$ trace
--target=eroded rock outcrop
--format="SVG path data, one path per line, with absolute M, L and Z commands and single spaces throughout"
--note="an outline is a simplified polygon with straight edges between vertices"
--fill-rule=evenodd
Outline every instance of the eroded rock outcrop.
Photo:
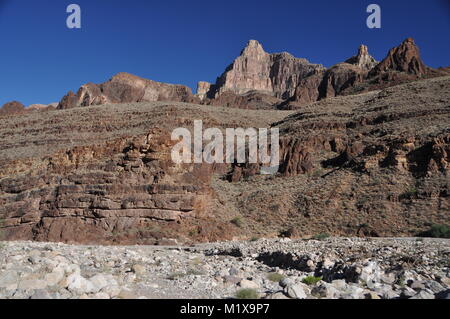
M 167 101 L 188 102 L 192 103 L 200 101 L 192 93 L 190 88 L 180 85 L 176 85 L 163 83 L 145 79 L 126 73 L 119 73 L 108 81 L 99 85 L 91 83 L 86 84 L 81 87 L 76 94 L 71 91 L 63 97 L 58 106 L 58 109 L 64 109 L 82 106 L 99 105 L 111 103 L 125 103 L 155 101 Z
M 212 84 L 208 82 L 203 81 L 199 81 L 201 82 L 198 82 L 197 91 L 197 97 L 202 100 L 208 97 L 208 93 L 211 89 Z
M 301 80 L 298 85 L 293 96 L 283 104 L 281 105 L 281 109 L 294 109 L 303 105 L 311 103 L 325 98 L 334 97 L 342 94 L 347 90 L 358 84 L 363 83 L 367 77 L 368 72 L 376 63 L 375 59 L 368 54 L 367 46 L 362 45 L 359 49 L 358 54 L 345 62 L 334 65 L 325 71 L 321 71 L 306 78 Z
M 214 99 L 207 99 L 203 101 L 203 104 L 215 106 L 223 106 L 236 108 L 251 109 L 273 109 L 277 105 L 281 104 L 284 101 L 272 95 L 266 94 L 256 91 L 252 91 L 244 94 L 236 94 L 232 92 L 225 92 L 216 98 Z
M 17 173 L 14 166 L 2 167 L 0 172 L 3 177 L 0 183 L 0 214 L 3 219 L 3 229 L 7 239 L 39 240 L 87 243 L 105 242 L 155 243 L 158 237 L 154 222 L 173 222 L 176 226 L 182 219 L 200 217 L 207 213 L 207 205 L 211 200 L 211 191 L 208 185 L 212 171 L 208 165 L 175 165 L 170 157 L 171 146 L 175 143 L 167 132 L 154 129 L 145 135 L 132 138 L 122 138 L 98 145 L 80 146 L 56 153 L 42 160 L 36 159 L 34 166 Z
M 293 97 L 280 105 L 279 106 L 280 109 L 294 109 L 303 105 L 311 103 L 311 102 L 318 101 L 321 96 L 320 88 L 322 84 L 325 72 L 320 72 L 310 76 L 300 81 L 296 89 Z
M 45 104 L 33 104 L 26 107 L 21 103 L 16 101 L 11 102 L 7 103 L 2 107 L 0 109 L 0 116 L 18 115 L 33 112 L 43 112 L 53 110 L 55 109 L 55 104 L 43 105 Z
M 97 105 L 112 103 L 128 103 L 152 101 L 172 101 L 247 108 L 295 109 L 307 104 L 326 98 L 375 90 L 416 80 L 420 78 L 442 76 L 448 74 L 448 68 L 433 69 L 426 66 L 421 59 L 419 50 L 413 39 L 408 38 L 400 45 L 390 50 L 386 58 L 379 63 L 369 53 L 367 46 L 361 44 L 356 55 L 327 69 L 318 64 L 313 64 L 302 58 L 297 58 L 286 52 L 268 54 L 257 40 L 250 40 L 239 56 L 213 84 L 203 81 L 198 83 L 197 94 L 193 95 L 189 87 L 181 85 L 166 84 L 145 79 L 126 73 L 119 73 L 103 84 L 86 83 L 75 93 L 71 91 L 60 100 L 57 109 L 64 109 L 82 106 Z
M 321 84 L 318 89 L 319 93 L 319 99 L 334 97 L 340 95 L 347 89 L 353 87 L 357 84 L 363 82 L 368 72 L 361 68 L 356 65 L 345 63 L 341 63 L 334 66 L 327 70 L 325 74 Z
M 0 116 L 7 115 L 11 115 L 18 114 L 22 113 L 26 111 L 25 106 L 21 103 L 17 101 L 13 101 L 5 104 L 0 108 Z
M 27 107 L 27 111 L 39 112 L 40 111 L 48 111 L 55 110 L 59 103 L 52 103 L 47 105 L 43 104 L 34 104 L 30 105 Z

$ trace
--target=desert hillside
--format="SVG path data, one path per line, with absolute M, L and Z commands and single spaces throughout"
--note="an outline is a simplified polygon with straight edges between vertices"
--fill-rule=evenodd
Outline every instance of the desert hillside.
M 252 176 L 258 170 L 252 165 L 234 167 L 230 178 L 236 183 L 229 183 L 217 178 L 213 184 L 224 201 L 231 204 L 236 214 L 242 216 L 248 232 L 256 236 L 275 235 L 285 232 L 303 237 L 326 233 L 347 236 L 375 236 L 416 235 L 436 223 L 445 224 L 450 223 L 449 176 L 450 136 L 450 77 L 420 81 L 358 95 L 332 98 L 311 104 L 273 125 L 280 128 L 281 166 L 277 177 Z
M 308 104 L 296 111 L 256 110 L 172 102 L 139 102 L 21 113 L 1 118 L 0 139 L 0 212 L 3 234 L 8 239 L 94 243 L 136 243 L 145 244 L 220 240 L 224 239 L 280 236 L 309 237 L 324 233 L 349 236 L 412 236 L 426 230 L 434 223 L 449 224 L 450 78 L 446 76 L 422 80 L 360 94 L 331 98 Z M 175 142 L 170 139 L 172 129 L 178 127 L 192 128 L 194 120 L 203 119 L 204 127 L 280 127 L 281 166 L 277 176 L 259 176 L 253 164 L 240 166 L 195 164 L 174 165 L 170 157 L 170 151 Z

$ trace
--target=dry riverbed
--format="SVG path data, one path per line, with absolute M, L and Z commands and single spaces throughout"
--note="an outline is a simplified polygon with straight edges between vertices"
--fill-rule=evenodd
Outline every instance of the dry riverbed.
M 49 299 L 84 298 L 106 299 L 113 298 L 129 299 L 142 298 L 234 298 L 238 295 L 274 299 L 290 298 L 295 299 L 336 298 L 353 299 L 408 298 L 421 299 L 450 298 L 450 240 L 430 239 L 376 239 L 330 238 L 320 241 L 316 240 L 262 239 L 250 242 L 231 242 L 204 244 L 187 247 L 123 246 L 86 246 L 30 242 L 0 242 L 0 298 L 15 299 L 20 298 Z

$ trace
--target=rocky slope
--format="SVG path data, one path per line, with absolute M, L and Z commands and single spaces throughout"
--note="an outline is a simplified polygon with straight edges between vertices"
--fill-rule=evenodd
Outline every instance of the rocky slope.
M 119 247 L 85 246 L 25 242 L 3 243 L 0 252 L 0 298 L 15 299 L 81 299 L 190 298 L 234 298 L 241 289 L 251 289 L 259 298 L 274 299 L 450 299 L 450 279 L 449 266 L 450 240 L 385 239 L 373 240 L 331 238 L 323 241 L 260 240 L 251 242 L 235 242 L 200 245 L 189 247 L 163 247 L 145 246 Z
M 328 99 L 308 105 L 302 111 L 272 125 L 280 129 L 280 166 L 278 177 L 258 176 L 259 166 L 252 164 L 234 166 L 228 178 L 234 183 L 227 183 L 217 178 L 214 184 L 222 200 L 230 203 L 230 209 L 244 221 L 243 231 L 264 236 L 270 233 L 274 236 L 292 229 L 296 236 L 312 236 L 319 233 L 339 234 L 343 236 L 366 235 L 373 236 L 414 235 L 433 224 L 450 224 L 449 176 L 450 162 L 449 109 L 450 91 L 450 77 L 445 77 L 411 83 L 365 94 Z

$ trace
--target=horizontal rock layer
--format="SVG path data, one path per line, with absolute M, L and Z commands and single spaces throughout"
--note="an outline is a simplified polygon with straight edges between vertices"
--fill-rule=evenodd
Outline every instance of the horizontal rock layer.
M 146 227 L 150 228 L 152 220 L 175 222 L 185 218 L 191 218 L 205 214 L 204 206 L 212 194 L 207 184 L 212 170 L 205 166 L 197 166 L 175 167 L 170 158 L 170 146 L 174 144 L 168 138 L 167 134 L 154 130 L 147 135 L 128 139 L 115 140 L 104 144 L 75 148 L 55 154 L 46 159 L 47 165 L 43 170 L 31 170 L 0 180 L 0 214 L 3 218 L 3 226 L 7 238 L 27 240 L 43 240 L 73 242 L 111 242 L 117 240 L 146 241 L 152 238 L 146 238 L 145 231 Z M 133 230 L 142 234 L 132 234 Z

